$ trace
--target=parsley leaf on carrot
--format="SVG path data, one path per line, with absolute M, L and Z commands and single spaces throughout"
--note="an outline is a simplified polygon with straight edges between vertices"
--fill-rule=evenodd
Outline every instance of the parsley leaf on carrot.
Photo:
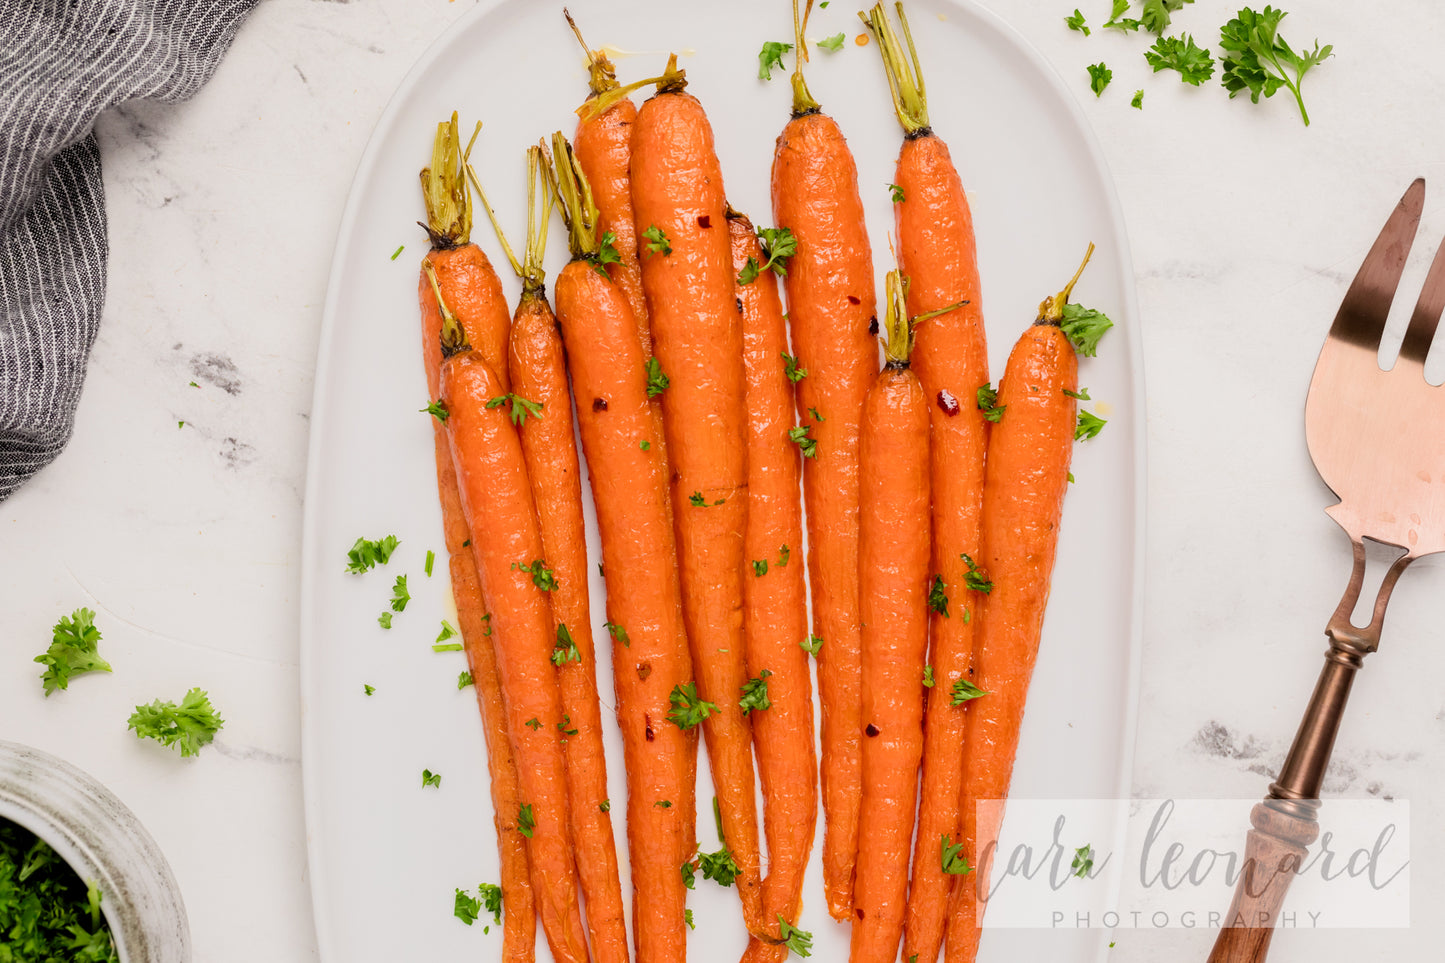
M 1198 86 L 1213 75 L 1215 66 L 1213 58 L 1208 49 L 1197 46 L 1190 35 L 1185 34 L 1180 37 L 1160 37 L 1143 56 L 1156 73 L 1168 69 L 1178 71 L 1182 82 Z
M 755 577 L 761 577 L 767 574 L 769 567 L 769 561 L 765 559 L 763 560 L 752 560 L 751 564 Z
M 950 836 L 946 834 L 941 836 L 941 868 L 946 874 L 955 875 L 963 875 L 973 870 L 963 853 L 964 846 L 963 841 L 950 845 Z
M 1295 98 L 1305 127 L 1310 123 L 1300 90 L 1304 74 L 1332 55 L 1333 45 L 1320 46 L 1316 40 L 1314 50 L 1295 51 L 1278 33 L 1278 25 L 1286 15 L 1285 11 L 1266 6 L 1262 12 L 1246 7 L 1221 28 L 1222 67 L 1221 82 L 1232 98 L 1242 91 L 1249 90 L 1252 102 L 1257 103 L 1261 97 L 1270 98 L 1282 86 L 1288 88 Z
M 787 261 L 796 253 L 797 241 L 789 228 L 759 228 L 758 233 L 765 258 L 763 268 L 772 269 L 778 276 L 787 276 Z
M 668 697 L 672 706 L 667 715 L 668 719 L 685 731 L 698 725 L 712 714 L 718 711 L 718 707 L 713 703 L 702 700 L 697 692 L 695 683 L 687 682 L 676 685 Z
M 87 608 L 78 608 L 69 616 L 62 616 L 52 628 L 52 642 L 46 652 L 32 660 L 47 667 L 41 677 L 46 697 L 58 689 L 67 689 L 70 678 L 74 675 L 95 671 L 111 672 L 113 668 L 98 655 L 98 644 L 102 636 L 93 623 L 95 612 Z
M 533 832 L 536 826 L 532 804 L 523 804 L 519 807 L 518 822 L 519 831 L 528 839 L 533 838 Z
M 822 637 L 817 635 L 811 635 L 803 642 L 799 643 L 802 648 L 811 655 L 816 657 L 820 651 L 824 641 Z
M 784 945 L 791 951 L 801 957 L 805 958 L 811 956 L 812 942 L 812 934 L 788 923 L 783 914 L 778 914 L 780 933 Z
M 716 853 L 698 852 L 698 866 L 705 879 L 714 881 L 724 887 L 730 887 L 740 874 L 740 870 L 730 850 L 725 846 Z
M 941 575 L 935 575 L 934 579 L 929 591 L 928 600 L 929 608 L 936 613 L 948 619 L 949 615 L 948 609 L 949 599 L 946 593 L 946 584 Z
M 933 688 L 936 684 L 934 676 L 933 665 L 925 665 L 923 675 L 923 685 L 927 688 Z
M 759 68 L 758 79 L 766 81 L 771 80 L 771 70 L 775 67 L 781 70 L 785 69 L 782 60 L 783 54 L 793 49 L 791 44 L 771 41 L 763 44 L 758 56 Z
M 439 398 L 438 400 L 429 402 L 427 406 L 418 411 L 430 414 L 436 418 L 440 422 L 444 424 L 447 420 L 449 412 Z
M 592 267 L 606 278 L 607 275 L 605 265 L 613 263 L 621 263 L 622 259 L 615 243 L 617 239 L 615 233 L 609 230 L 604 233 L 600 240 L 597 252 L 589 257 Z
M 965 578 L 965 584 L 968 589 L 981 592 L 986 594 L 991 593 L 994 584 L 987 578 L 970 555 L 964 553 L 960 556 L 968 568 Z
M 1092 401 L 1087 388 L 1081 388 L 1078 392 L 1065 388 L 1063 394 L 1074 399 L 1088 401 Z
M 795 384 L 800 381 L 808 375 L 808 369 L 800 367 L 797 358 L 782 351 L 781 356 L 785 364 L 785 375 L 789 381 Z
M 626 630 L 623 626 L 608 621 L 603 624 L 615 641 L 620 642 L 626 647 L 630 647 L 630 638 Z
M 179 746 L 182 757 L 196 756 L 202 747 L 212 742 L 216 734 L 223 726 L 224 722 L 212 705 L 207 694 L 199 688 L 191 688 L 179 704 L 158 699 L 147 705 L 137 705 L 129 720 L 128 728 L 136 732 L 137 738 L 152 738 L 167 747 Z
M 997 406 L 997 392 L 989 383 L 979 387 L 976 392 L 976 407 L 983 412 L 985 419 L 992 423 L 999 423 L 1008 406 Z
M 801 425 L 788 429 L 788 438 L 797 444 L 804 458 L 816 458 L 817 441 L 809 436 L 811 426 Z
M 551 655 L 551 660 L 554 665 L 559 667 L 570 661 L 581 662 L 580 653 L 566 625 L 559 622 L 556 632 L 556 642 Z
M 757 277 L 760 272 L 761 268 L 756 258 L 752 256 L 749 256 L 744 266 L 738 275 L 737 280 L 740 285 L 747 285 L 752 283 Z
M 661 394 L 670 386 L 670 378 L 662 371 L 660 363 L 656 357 L 649 357 L 646 363 L 647 383 L 647 396 L 651 398 Z
M 763 669 L 757 678 L 751 679 L 742 686 L 742 696 L 739 701 L 739 705 L 744 715 L 754 710 L 767 710 L 771 705 L 768 693 L 768 685 L 767 680 L 772 674 L 769 670 Z
M 890 198 L 893 203 L 902 203 L 905 199 L 905 193 L 903 188 L 896 184 L 891 183 L 888 185 L 890 192 Z
M 512 563 L 512 569 L 530 575 L 535 586 L 544 591 L 552 591 L 556 589 L 559 583 L 555 576 L 554 571 L 547 567 L 544 559 L 534 559 L 531 563 L 527 564 Z
M 654 225 L 643 232 L 643 238 L 647 240 L 646 249 L 651 253 L 656 254 L 669 255 L 673 252 L 669 240 L 661 229 Z
M 484 407 L 488 409 L 494 409 L 510 402 L 510 417 L 513 424 L 517 426 L 522 426 L 528 416 L 541 417 L 544 407 L 544 403 L 527 399 L 513 393 L 490 398 Z
M 951 688 L 951 704 L 956 706 L 988 694 L 967 680 L 959 678 Z

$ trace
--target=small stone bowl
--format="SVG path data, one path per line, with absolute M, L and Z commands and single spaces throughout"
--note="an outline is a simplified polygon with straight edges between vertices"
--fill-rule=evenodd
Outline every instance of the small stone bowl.
M 101 906 L 122 963 L 192 963 L 190 931 L 179 887 L 158 845 L 133 814 L 119 799 L 91 776 L 59 758 L 20 744 L 0 740 L 0 817 L 20 825 L 47 842 L 83 881 L 95 880 L 102 892 Z

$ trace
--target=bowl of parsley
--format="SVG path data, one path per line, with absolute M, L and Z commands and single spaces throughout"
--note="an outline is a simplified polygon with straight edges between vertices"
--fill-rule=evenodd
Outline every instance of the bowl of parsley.
M 66 761 L 26 746 L 0 740 L 0 945 L 18 961 L 94 963 L 190 963 L 190 933 L 179 887 L 157 844 L 131 811 L 98 781 Z

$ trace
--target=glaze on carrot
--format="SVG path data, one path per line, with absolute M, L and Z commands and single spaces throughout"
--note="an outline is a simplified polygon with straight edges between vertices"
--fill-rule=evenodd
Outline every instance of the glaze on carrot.
M 525 837 L 519 831 L 516 817 L 522 801 L 516 764 L 509 739 L 491 631 L 468 542 L 470 536 L 462 509 L 445 426 L 439 418 L 430 418 L 434 433 L 436 465 L 445 541 L 458 622 L 482 720 L 500 861 L 500 881 L 506 911 L 503 922 L 502 963 L 531 963 L 535 958 L 535 915 Z M 419 298 L 424 365 L 430 399 L 438 398 L 441 360 L 441 312 L 427 272 L 448 276 L 457 299 L 469 308 L 459 320 L 468 338 L 483 343 L 506 328 L 505 309 L 497 311 L 495 300 L 501 297 L 500 283 L 485 280 L 491 265 L 479 248 L 469 243 L 471 210 L 454 114 L 451 122 L 440 124 L 432 163 L 423 176 L 424 194 L 428 199 L 428 233 L 444 247 L 432 250 L 424 260 Z
M 683 623 L 672 526 L 668 511 L 667 467 L 657 447 L 657 426 L 647 394 L 648 377 L 634 317 L 623 294 L 598 265 L 597 213 L 580 167 L 560 132 L 553 139 L 552 177 L 563 201 L 573 259 L 558 276 L 554 294 L 577 405 L 577 417 L 600 531 L 617 703 L 628 788 L 627 826 L 633 895 L 634 944 L 638 963 L 682 963 L 686 958 L 685 889 L 681 868 L 691 858 L 694 816 L 689 758 L 696 737 L 669 722 L 671 692 L 694 681 Z
M 617 856 L 611 820 L 596 673 L 596 661 L 589 610 L 588 571 L 580 472 L 563 344 L 558 325 L 545 295 L 543 259 L 553 199 L 540 146 L 528 149 L 528 224 L 523 258 L 517 259 L 478 183 L 478 190 L 507 256 L 524 287 L 511 326 L 509 366 L 514 393 L 541 406 L 543 417 L 526 417 L 518 429 L 538 515 L 544 555 L 558 582 L 550 594 L 558 641 L 553 655 L 561 690 L 569 810 L 577 865 L 593 957 L 600 963 L 626 963 L 629 956 Z
M 700 699 L 715 708 L 701 721 L 726 844 L 740 870 L 735 881 L 749 930 L 761 925 L 761 877 L 750 720 L 739 703 L 748 677 L 742 621 L 743 541 L 748 509 L 742 322 L 737 306 L 722 175 L 706 114 L 699 100 L 685 91 L 686 79 L 672 59 L 655 95 L 641 107 L 633 133 L 631 170 L 634 214 L 638 237 L 649 239 L 641 258 L 655 357 L 669 385 L 660 393 L 672 479 L 672 497 L 685 622 Z
M 564 723 L 560 691 L 552 658 L 557 638 L 536 511 L 519 439 L 506 404 L 493 403 L 504 396 L 501 381 L 479 352 L 469 349 L 462 328 L 439 296 L 442 318 L 441 402 L 448 412 L 446 427 L 483 598 L 496 640 L 497 666 L 523 800 L 517 819 L 520 831 L 527 836 L 536 910 L 554 957 L 560 962 L 590 960 L 579 906 L 561 734 Z
M 743 553 L 751 568 L 743 580 L 744 618 L 748 676 L 765 680 L 769 708 L 750 713 L 764 804 L 764 827 L 769 859 L 762 889 L 762 914 L 768 938 L 779 939 L 778 916 L 796 926 L 817 817 L 817 776 L 811 672 L 806 648 L 808 633 L 800 492 L 800 452 L 788 433 L 795 423 L 792 383 L 786 376 L 787 330 L 774 274 L 765 270 L 748 283 L 735 285 L 743 317 L 743 357 L 746 379 L 748 514 Z M 728 212 L 733 269 L 739 276 L 764 259 L 753 225 L 744 215 Z M 788 949 L 755 937 L 750 942 L 746 961 L 781 960 Z
M 959 306 L 917 325 L 913 365 L 930 403 L 933 572 L 943 599 L 930 616 L 930 661 L 936 686 L 928 692 L 922 783 L 902 956 L 926 963 L 936 962 L 942 945 L 948 897 L 956 876 L 944 871 L 938 844 L 945 835 L 955 844 L 961 833 L 959 803 L 963 773 L 968 763 L 963 754 L 966 704 L 954 705 L 948 694 L 956 681 L 966 677 L 972 654 L 977 594 L 967 590 L 967 557 L 978 558 L 988 421 L 976 403 L 978 388 L 989 383 L 974 230 L 967 197 L 947 147 L 930 127 L 924 81 L 902 3 L 896 5 L 904 42 L 895 32 L 880 1 L 865 20 L 879 48 L 904 138 L 896 166 L 893 197 L 900 269 L 908 280 L 907 305 L 910 316 L 922 316 L 954 304 Z
M 823 112 L 808 91 L 800 66 L 806 56 L 804 20 L 794 3 L 797 67 L 793 76 L 793 116 L 778 139 L 771 174 L 774 219 L 778 228 L 789 230 L 798 245 L 784 276 L 797 367 L 809 372 L 797 385 L 798 417 L 816 445 L 815 456 L 804 460 L 804 486 L 815 635 L 823 640 L 817 656 L 822 721 L 820 766 L 825 827 L 823 850 L 824 891 L 830 913 L 836 920 L 853 919 L 853 883 L 861 792 L 861 647 L 858 574 L 858 434 L 866 395 L 878 371 L 874 279 L 855 162 L 837 123 Z
M 1057 545 L 1062 505 L 1066 491 L 1076 423 L 1077 363 L 1075 349 L 1059 325 L 1068 296 L 1083 270 L 1083 264 L 1064 290 L 1040 304 L 1038 320 L 1022 334 L 1012 351 L 999 386 L 997 403 L 1005 412 L 991 431 L 983 506 L 982 557 L 978 563 L 993 586 L 979 612 L 973 671 L 969 681 L 985 693 L 968 704 L 962 810 L 964 854 L 975 871 L 963 877 L 951 897 L 945 944 L 946 963 L 972 963 L 976 956 L 983 905 L 1002 806 L 989 809 L 990 819 L 980 822 L 977 810 L 979 802 L 1007 798 L 1028 689 L 1037 655 Z
M 859 548 L 863 649 L 862 676 L 862 780 L 863 784 L 850 963 L 895 963 L 902 935 L 919 771 L 923 753 L 924 669 L 928 638 L 928 597 L 930 550 L 929 404 L 919 380 L 909 367 L 913 337 L 899 272 L 888 274 L 886 364 L 868 395 L 861 431 L 860 543 Z

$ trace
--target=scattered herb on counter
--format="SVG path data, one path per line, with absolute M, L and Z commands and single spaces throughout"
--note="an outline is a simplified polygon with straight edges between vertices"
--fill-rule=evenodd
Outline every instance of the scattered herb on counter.
M 1144 93 L 1143 89 L 1137 89 L 1131 101 L 1131 106 L 1137 109 L 1142 109 Z
M 1317 39 L 1313 50 L 1302 49 L 1297 53 L 1278 33 L 1278 26 L 1287 13 L 1267 5 L 1263 11 L 1257 12 L 1247 7 L 1221 28 L 1222 69 L 1221 82 L 1232 98 L 1245 89 L 1249 91 L 1252 102 L 1257 103 L 1261 97 L 1270 98 L 1282 86 L 1287 87 L 1295 98 L 1304 124 L 1308 127 L 1310 123 L 1300 89 L 1304 75 L 1332 55 L 1333 45 L 1320 46 Z
M 375 687 L 369 684 L 365 684 L 363 686 L 365 695 L 369 696 L 373 695 L 375 691 Z
M 207 694 L 199 688 L 192 688 L 185 695 L 179 705 L 173 702 L 156 700 L 148 705 L 137 705 L 129 720 L 128 728 L 135 731 L 138 738 L 152 738 L 167 747 L 179 746 L 183 758 L 198 755 L 202 747 L 211 743 L 224 722 L 212 705 Z
M 101 909 L 103 895 L 95 882 L 84 883 L 48 844 L 20 826 L 0 818 L 0 959 L 22 963 L 63 960 L 72 963 L 118 963 L 119 957 Z
M 758 79 L 766 81 L 771 80 L 771 71 L 775 67 L 781 70 L 785 70 L 782 60 L 784 54 L 792 49 L 792 44 L 769 41 L 763 44 L 758 56 L 759 68 Z
M 493 925 L 501 925 L 503 913 L 503 892 L 499 884 L 479 883 L 478 890 L 482 898 L 483 907 L 487 913 L 491 914 L 493 918 Z M 484 927 L 484 932 L 489 932 L 490 927 Z
M 439 788 L 441 784 L 441 773 L 434 773 L 428 769 L 424 769 L 422 775 L 422 788 L 431 787 Z
M 1143 0 L 1140 16 L 1140 23 L 1146 29 L 1156 34 L 1160 34 L 1170 25 L 1172 12 L 1178 12 L 1184 5 L 1195 2 L 1192 0 Z
M 471 672 L 463 670 L 459 674 L 457 684 L 458 691 L 474 684 L 474 680 Z
M 112 672 L 112 666 L 98 656 L 98 644 L 102 637 L 99 630 L 94 624 L 95 611 L 83 607 L 77 609 L 69 616 L 62 616 L 52 628 L 52 641 L 46 652 L 32 660 L 47 667 L 41 677 L 47 698 L 53 691 L 67 689 L 71 676 L 94 671 Z
M 1086 67 L 1091 79 L 1090 84 L 1091 89 L 1098 98 L 1109 84 L 1112 78 L 1112 72 L 1104 63 L 1100 62 Z
M 1141 20 L 1122 17 L 1130 9 L 1130 0 L 1113 0 L 1111 16 L 1102 26 L 1106 29 L 1116 29 L 1122 32 L 1138 31 L 1141 26 Z
M 1086 22 L 1084 16 L 1077 7 L 1071 16 L 1064 17 L 1064 21 L 1067 27 L 1071 30 L 1081 32 L 1087 37 L 1092 33 Z
M 189 382 L 189 386 L 194 388 L 198 388 L 201 386 L 195 381 L 193 380 Z
M 689 908 L 684 910 L 684 920 L 690 931 L 691 930 L 695 930 L 694 914 L 693 910 Z
M 457 635 L 457 631 L 446 619 L 440 621 L 441 629 L 436 639 L 436 643 L 440 643 Z
M 390 258 L 390 260 L 395 261 L 404 250 L 404 245 L 399 245 L 397 249 L 393 253 Z
M 363 573 L 378 565 L 385 565 L 399 544 L 399 540 L 393 534 L 374 541 L 359 537 L 347 554 L 348 560 L 346 571 L 350 573 Z
M 1208 48 L 1200 48 L 1188 33 L 1178 37 L 1159 37 L 1144 54 L 1144 58 L 1156 73 L 1168 69 L 1178 71 L 1182 82 L 1198 86 L 1213 75 L 1216 64 Z
M 379 615 L 377 620 L 379 625 L 384 629 L 388 630 L 392 628 L 392 623 L 393 613 L 389 611 L 385 611 Z
M 478 919 L 482 908 L 481 901 L 459 888 L 455 888 L 454 916 L 469 927 Z
M 816 42 L 816 46 L 821 47 L 835 53 L 842 49 L 844 44 L 845 34 L 841 32 Z

